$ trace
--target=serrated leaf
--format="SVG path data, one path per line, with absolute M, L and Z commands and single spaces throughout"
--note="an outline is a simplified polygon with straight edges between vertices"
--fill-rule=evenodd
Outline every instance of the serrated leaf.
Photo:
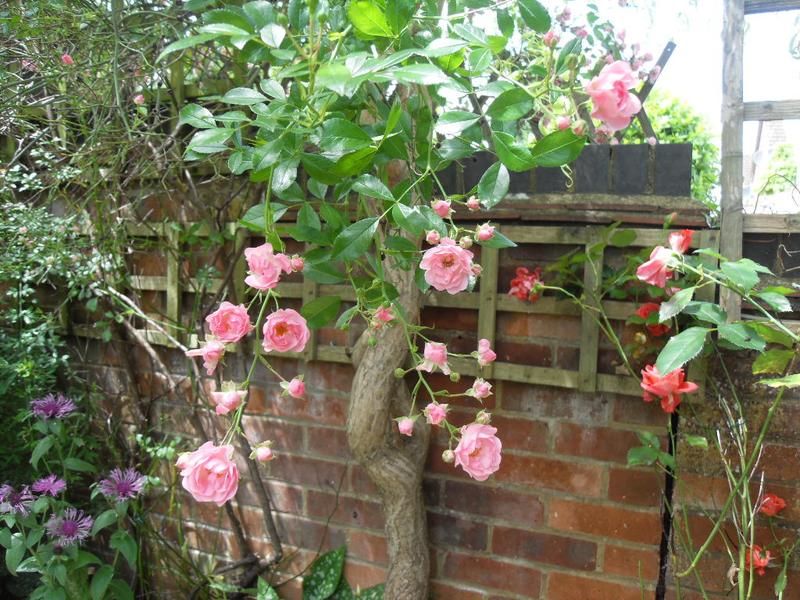
M 341 180 L 340 176 L 334 172 L 335 163 L 329 159 L 323 156 L 317 154 L 303 153 L 301 156 L 301 162 L 305 171 L 313 178 L 327 185 L 335 185 Z
M 508 133 L 495 131 L 492 136 L 495 151 L 499 159 L 509 170 L 517 172 L 527 171 L 537 165 L 528 148 L 518 143 L 514 137 Z
M 422 51 L 418 53 L 421 55 L 431 57 L 440 57 L 449 55 L 457 52 L 468 45 L 464 41 L 450 38 L 436 38 Z
M 262 28 L 259 33 L 261 40 L 268 46 L 272 48 L 279 48 L 281 45 L 286 35 L 286 30 L 281 26 L 276 23 L 270 23 Z
M 516 247 L 516 243 L 511 240 L 500 232 L 496 230 L 493 236 L 489 240 L 477 242 L 483 247 L 500 249 L 505 248 Z
M 187 124 L 197 128 L 204 129 L 216 127 L 216 122 L 212 113 L 207 108 L 194 104 L 188 104 L 181 109 L 180 113 L 179 124 Z
M 536 0 L 518 0 L 520 15 L 525 25 L 539 33 L 545 33 L 550 29 L 551 21 L 548 11 L 541 3 Z
M 393 37 L 394 34 L 388 22 L 385 14 L 378 4 L 369 0 L 351 0 L 347 7 L 347 13 L 350 20 L 356 30 L 362 34 L 371 37 Z
M 284 100 L 287 98 L 284 90 L 280 83 L 272 79 L 262 79 L 259 86 L 266 95 L 274 99 L 280 100 Z
M 502 163 L 498 162 L 488 168 L 479 181 L 477 189 L 479 199 L 484 208 L 491 209 L 501 201 L 508 193 L 510 181 L 510 177 L 507 168 Z
M 627 454 L 627 462 L 628 466 L 645 466 L 652 465 L 657 461 L 659 452 L 655 448 L 648 446 L 630 448 Z
M 220 36 L 215 33 L 205 33 L 180 39 L 167 45 L 164 49 L 158 56 L 156 62 L 160 62 L 164 57 L 174 52 L 190 48 L 215 39 Z
M 333 118 L 327 120 L 323 125 L 320 137 L 319 146 L 327 157 L 335 159 L 347 154 L 372 145 L 372 139 L 363 129 L 353 122 L 343 119 Z
M 344 564 L 346 548 L 342 547 L 322 555 L 313 562 L 309 575 L 303 580 L 303 600 L 327 600 L 336 590 L 340 581 Z
M 552 167 L 558 167 L 566 165 L 574 161 L 580 154 L 586 143 L 586 137 L 577 135 L 569 128 L 548 134 L 536 143 L 530 153 L 537 166 Z
M 395 222 L 404 230 L 415 235 L 419 235 L 423 233 L 429 225 L 426 218 L 423 216 L 418 207 L 411 207 L 399 202 L 392 207 L 392 216 Z
M 691 327 L 671 338 L 660 352 L 655 365 L 659 372 L 663 375 L 667 374 L 682 366 L 694 358 L 702 351 L 706 337 L 710 329 L 699 327 Z
M 755 295 L 769 305 L 769 307 L 778 312 L 788 312 L 792 311 L 792 307 L 790 301 L 782 294 L 774 292 L 762 291 Z
M 688 303 L 683 312 L 694 317 L 699 320 L 712 323 L 716 325 L 721 325 L 727 322 L 727 314 L 723 309 L 714 303 L 708 302 L 693 301 Z
M 300 312 L 306 319 L 308 326 L 312 329 L 318 329 L 326 325 L 334 320 L 338 314 L 341 306 L 341 298 L 338 296 L 322 296 L 311 301 L 303 305 Z
M 348 90 L 348 85 L 353 79 L 352 74 L 344 64 L 335 64 L 325 64 L 321 66 L 317 72 L 316 79 L 317 85 L 335 92 L 340 95 L 344 96 Z
M 289 159 L 279 162 L 274 169 L 272 179 L 272 188 L 274 192 L 279 194 L 290 187 L 297 177 L 297 168 L 299 163 L 299 159 Z
M 775 343 L 780 344 L 788 348 L 792 348 L 794 344 L 794 339 L 788 334 L 776 328 L 770 324 L 765 322 L 754 322 L 749 322 L 749 326 L 755 330 L 767 343 Z
M 229 104 L 249 106 L 255 104 L 264 102 L 268 99 L 264 95 L 254 89 L 243 87 L 238 87 L 230 90 L 222 97 L 222 101 Z
M 361 257 L 368 249 L 371 244 L 379 223 L 379 217 L 370 217 L 356 222 L 351 225 L 338 234 L 333 245 L 333 258 L 343 260 L 354 260 Z
M 764 385 L 775 388 L 793 388 L 800 387 L 800 373 L 794 374 L 781 378 L 764 380 L 758 382 Z
M 402 83 L 406 83 L 424 85 L 434 85 L 446 83 L 451 80 L 440 68 L 428 63 L 417 63 L 394 69 L 390 74 L 391 77 Z
M 690 287 L 676 292 L 671 298 L 660 305 L 659 314 L 659 322 L 662 323 L 674 317 L 682 312 L 692 299 L 696 287 Z
M 730 261 L 726 262 L 721 265 L 722 272 L 726 275 L 729 280 L 747 292 L 753 288 L 758 283 L 759 279 L 758 273 L 749 265 L 741 261 Z
M 104 596 L 107 589 L 114 575 L 114 570 L 110 565 L 104 564 L 95 572 L 90 585 L 90 593 L 92 600 L 101 600 Z
M 471 112 L 463 111 L 449 111 L 441 115 L 437 121 L 435 127 L 435 131 L 440 134 L 452 136 L 460 133 L 478 121 L 480 116 Z
M 187 150 L 203 155 L 208 154 L 213 154 L 227 149 L 226 141 L 233 135 L 233 130 L 225 128 L 214 128 L 212 129 L 204 129 L 196 132 L 191 139 L 187 147 Z
M 337 284 L 342 283 L 347 280 L 344 274 L 331 264 L 325 263 L 312 264 L 306 263 L 303 272 L 303 277 L 320 284 Z
M 342 313 L 336 321 L 335 326 L 338 329 L 343 329 L 348 326 L 351 321 L 358 312 L 358 306 L 353 306 Z
M 35 446 L 30 458 L 30 462 L 34 469 L 36 469 L 39 461 L 52 447 L 55 440 L 51 435 L 38 440 L 40 441 Z
M 373 175 L 369 174 L 365 174 L 360 177 L 353 183 L 352 190 L 363 195 L 374 198 L 387 201 L 394 201 L 394 197 L 386 185 L 379 179 Z
M 766 341 L 754 329 L 742 323 L 733 323 L 719 326 L 718 331 L 719 337 L 740 348 L 761 351 L 766 347 Z
M 757 357 L 752 366 L 752 374 L 780 374 L 784 372 L 795 353 L 791 350 L 787 350 L 774 348 L 762 353 Z
M 490 105 L 487 111 L 487 116 L 494 120 L 503 121 L 514 121 L 523 117 L 533 110 L 535 103 L 533 97 L 526 91 L 518 87 L 514 87 L 499 94 Z

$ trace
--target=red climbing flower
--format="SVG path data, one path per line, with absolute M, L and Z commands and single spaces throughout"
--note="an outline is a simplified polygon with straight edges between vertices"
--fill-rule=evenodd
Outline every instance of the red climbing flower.
M 520 300 L 533 302 L 537 300 L 541 294 L 541 267 L 536 267 L 532 272 L 523 266 L 516 269 L 516 277 L 511 280 L 508 294 L 519 298 Z
M 651 302 L 640 305 L 635 314 L 646 321 L 651 314 L 655 312 L 658 313 L 660 308 L 659 304 Z M 665 335 L 670 330 L 670 326 L 667 324 L 655 323 L 657 324 L 646 324 L 646 327 L 650 334 L 655 337 L 659 337 Z
M 661 398 L 661 408 L 668 413 L 673 413 L 681 401 L 680 395 L 698 390 L 698 386 L 694 383 L 685 381 L 685 376 L 683 368 L 678 368 L 665 375 L 661 374 L 654 365 L 649 365 L 641 372 L 642 376 L 641 387 L 644 391 L 643 398 L 646 402 L 652 401 L 654 396 Z
M 772 493 L 766 493 L 764 496 L 758 511 L 766 516 L 773 517 L 775 516 L 786 507 L 786 503 L 784 499 Z
M 765 575 L 765 568 L 769 565 L 771 558 L 771 552 L 768 550 L 764 550 L 760 545 L 753 545 L 750 551 L 746 556 L 746 566 L 749 571 L 752 562 L 752 568 L 757 574 L 761 576 Z

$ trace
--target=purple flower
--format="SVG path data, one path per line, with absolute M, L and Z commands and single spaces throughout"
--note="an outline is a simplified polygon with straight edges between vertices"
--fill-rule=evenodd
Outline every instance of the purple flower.
M 42 398 L 36 399 L 31 402 L 31 407 L 33 414 L 37 417 L 45 420 L 52 419 L 62 419 L 78 409 L 72 400 L 59 393 L 58 395 L 48 394 Z
M 133 468 L 122 470 L 118 468 L 112 470 L 107 479 L 104 479 L 99 482 L 99 489 L 105 496 L 114 498 L 118 501 L 122 501 L 133 498 L 140 493 L 146 482 L 146 477 L 141 474 Z
M 66 482 L 55 474 L 51 474 L 33 483 L 32 490 L 37 493 L 47 494 L 54 497 L 66 489 Z
M 86 515 L 83 511 L 73 508 L 67 508 L 60 516 L 53 515 L 47 522 L 46 527 L 48 534 L 55 542 L 56 546 L 65 547 L 80 542 L 89 536 L 93 523 L 93 517 Z
M 12 486 L 5 484 L 0 487 L 0 514 L 14 514 L 27 515 L 30 509 L 31 504 L 35 499 L 28 486 L 24 486 L 20 491 L 16 491 Z

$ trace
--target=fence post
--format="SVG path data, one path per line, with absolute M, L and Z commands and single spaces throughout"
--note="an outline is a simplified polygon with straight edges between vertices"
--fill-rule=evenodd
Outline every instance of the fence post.
M 316 329 L 310 329 L 310 336 L 302 355 L 304 362 L 312 361 L 317 359 L 318 341 L 318 333 Z M 319 285 L 308 277 L 304 277 L 302 291 L 302 300 L 305 305 L 318 297 Z
M 478 339 L 487 339 L 494 348 L 496 329 L 496 314 L 499 259 L 499 250 L 495 248 L 481 247 L 481 271 L 479 295 Z M 488 378 L 493 377 L 494 371 L 493 363 L 482 368 L 482 373 Z M 498 232 L 500 227 L 495 227 Z
M 594 392 L 597 388 L 597 369 L 600 328 L 595 316 L 591 315 L 588 310 L 584 309 L 581 314 L 581 340 L 578 381 L 578 390 L 585 392 Z M 600 240 L 598 227 L 589 227 L 585 251 L 587 258 L 584 270 L 584 300 L 590 310 L 597 305 L 597 297 L 602 281 L 603 251 L 599 250 L 593 256 L 592 247 Z
M 180 320 L 181 290 L 179 273 L 180 269 L 180 232 L 172 226 L 166 227 L 167 247 L 167 266 L 166 315 L 170 323 L 172 330 L 172 334 L 179 340 L 181 339 L 182 331 Z

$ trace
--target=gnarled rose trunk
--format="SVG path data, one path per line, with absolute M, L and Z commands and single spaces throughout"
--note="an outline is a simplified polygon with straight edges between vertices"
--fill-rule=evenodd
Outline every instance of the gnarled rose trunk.
M 411 396 L 404 380 L 395 378 L 395 369 L 404 365 L 409 353 L 403 327 L 383 327 L 376 332 L 363 334 L 356 345 L 353 358 L 356 370 L 351 393 L 347 425 L 348 442 L 353 453 L 380 491 L 385 515 L 389 557 L 389 569 L 385 594 L 386 600 L 425 600 L 428 596 L 429 558 L 425 513 L 422 492 L 422 474 L 428 447 L 430 428 L 420 419 L 416 420 L 413 437 L 400 436 L 393 418 L 408 413 Z M 393 269 L 387 265 L 387 276 L 400 292 L 399 300 L 412 323 L 418 322 L 421 296 L 414 282 L 414 273 Z M 378 342 L 372 347 L 367 342 L 367 335 L 374 335 Z

